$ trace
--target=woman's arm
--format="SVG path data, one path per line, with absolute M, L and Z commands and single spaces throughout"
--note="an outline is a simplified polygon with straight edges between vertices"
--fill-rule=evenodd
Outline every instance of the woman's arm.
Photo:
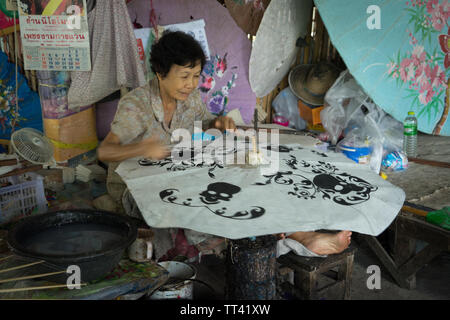
M 170 152 L 168 148 L 162 144 L 155 138 L 151 137 L 136 143 L 122 145 L 118 136 L 111 132 L 109 132 L 105 139 L 101 143 L 97 151 L 98 159 L 101 161 L 112 161 L 117 162 L 136 157 L 142 157 L 157 160 L 162 159 L 168 156 Z
M 211 128 L 215 128 L 221 131 L 228 130 L 232 130 L 236 129 L 236 126 L 232 118 L 225 116 L 218 116 L 218 117 L 214 119 L 210 122 L 210 126 Z

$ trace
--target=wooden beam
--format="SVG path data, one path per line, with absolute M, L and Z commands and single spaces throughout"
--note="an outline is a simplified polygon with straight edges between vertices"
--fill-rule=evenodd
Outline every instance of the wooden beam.
M 397 218 L 397 225 L 398 223 L 397 232 L 401 233 L 406 236 L 413 237 L 420 240 L 427 242 L 436 246 L 440 248 L 450 250 L 450 231 L 449 231 L 408 214 L 402 213 Z
M 450 163 L 448 162 L 442 162 L 438 161 L 430 160 L 416 158 L 410 157 L 412 158 L 408 158 L 409 161 L 421 164 L 433 166 L 448 168 L 450 168 Z
M 427 246 L 409 260 L 399 268 L 399 272 L 403 275 L 407 277 L 413 275 L 422 268 L 429 262 L 437 256 L 444 251 L 443 249 L 434 245 L 428 244 Z
M 43 168 L 42 165 L 34 165 L 28 167 L 16 169 L 12 171 L 2 175 L 0 175 L 0 178 L 3 178 L 16 175 L 22 174 L 28 172 L 36 171 L 41 169 Z
M 316 63 L 320 61 L 322 48 L 323 37 L 324 27 L 322 20 L 318 11 L 316 13 L 316 33 L 314 37 L 314 44 L 313 63 Z
M 359 234 L 366 242 L 380 260 L 380 261 L 397 283 L 400 287 L 410 289 L 414 286 L 414 279 L 406 278 L 398 271 L 398 267 L 384 248 L 378 241 L 376 237 L 362 234 Z

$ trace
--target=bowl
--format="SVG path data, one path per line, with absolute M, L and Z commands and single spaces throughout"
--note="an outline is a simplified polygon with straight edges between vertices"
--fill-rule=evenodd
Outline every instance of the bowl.
M 71 266 L 79 266 L 81 273 L 81 281 L 87 282 L 101 278 L 116 267 L 123 255 L 126 249 L 137 238 L 137 226 L 133 219 L 129 217 L 105 211 L 95 210 L 67 210 L 31 216 L 23 219 L 14 225 L 8 233 L 8 244 L 12 251 L 17 255 L 45 262 L 42 266 L 42 273 L 48 272 L 48 268 L 62 270 L 66 270 Z M 48 281 L 66 283 L 68 274 L 62 274 L 57 276 L 47 277 Z

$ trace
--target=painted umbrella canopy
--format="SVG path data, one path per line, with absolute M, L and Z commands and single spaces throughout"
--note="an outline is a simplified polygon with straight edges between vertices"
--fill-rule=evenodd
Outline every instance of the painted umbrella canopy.
M 0 36 L 3 36 L 14 32 L 14 15 L 15 13 L 16 22 L 16 26 L 17 30 L 20 30 L 19 26 L 18 13 L 16 12 L 10 11 L 6 9 L 6 0 L 0 0 Z
M 11 18 L 18 17 L 18 13 L 7 9 L 7 3 L 6 5 L 7 0 L 0 0 L 0 11 L 2 11 L 7 17 Z
M 268 6 L 271 0 L 225 0 L 224 2 L 231 15 L 241 29 L 247 34 L 256 35 L 258 29 L 264 14 L 265 10 Z
M 288 73 L 290 68 L 295 60 L 299 49 L 296 45 L 296 42 L 299 37 L 305 38 L 307 32 L 308 26 L 311 20 L 312 0 L 279 0 L 277 1 L 271 1 L 265 12 L 258 30 L 253 44 L 253 48 L 250 60 L 250 84 L 257 97 L 264 97 L 272 91 Z
M 450 2 L 445 0 L 314 0 L 327 29 L 333 44 L 339 52 L 351 73 L 374 102 L 399 121 L 403 121 L 409 111 L 415 111 L 419 130 L 425 133 L 450 136 L 450 120 L 448 120 L 449 105 L 448 101 L 449 93 L 448 85 L 450 44 L 449 35 L 449 16 Z
M 214 114 L 219 114 L 223 110 L 225 114 L 234 109 L 239 109 L 243 119 L 247 123 L 251 122 L 256 102 L 256 97 L 249 84 L 248 72 L 251 49 L 251 43 L 246 35 L 237 25 L 226 8 L 221 5 L 215 0 L 192 0 L 188 1 L 178 0 L 157 0 L 153 2 L 158 25 L 162 26 L 204 19 L 206 35 L 210 53 L 210 58 L 204 68 L 201 77 L 199 86 L 202 97 L 208 108 Z

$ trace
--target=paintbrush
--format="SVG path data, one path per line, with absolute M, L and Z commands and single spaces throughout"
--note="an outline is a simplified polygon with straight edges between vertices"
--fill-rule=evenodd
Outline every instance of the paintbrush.
M 254 126 L 256 141 L 256 150 L 258 150 L 259 142 L 258 125 L 258 112 L 257 108 L 255 108 L 254 115 Z

